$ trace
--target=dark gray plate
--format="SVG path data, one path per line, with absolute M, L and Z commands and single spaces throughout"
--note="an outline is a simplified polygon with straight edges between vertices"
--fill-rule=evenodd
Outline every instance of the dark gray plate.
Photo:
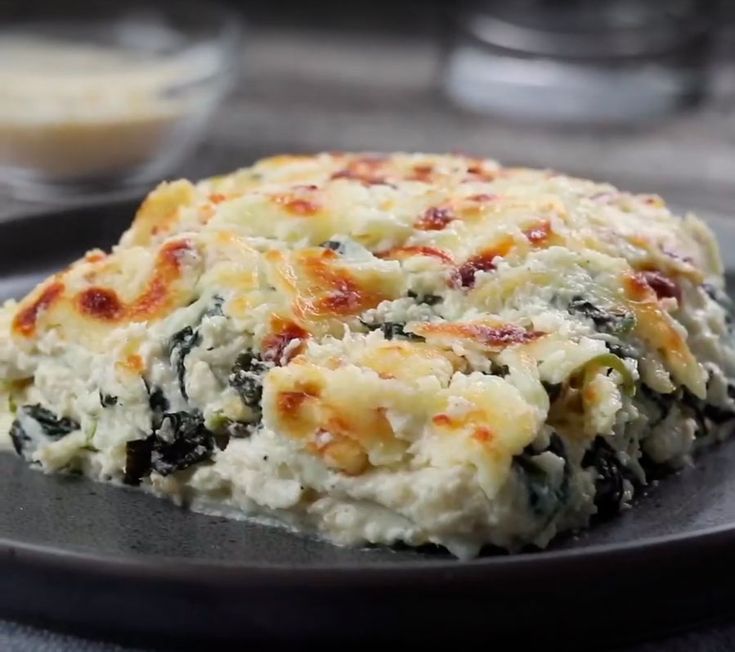
M 432 550 L 340 549 L 272 528 L 192 514 L 134 490 L 113 488 L 74 477 L 46 476 L 29 468 L 12 455 L 0 454 L 0 614 L 52 625 L 104 633 L 181 641 L 261 639 L 386 638 L 456 639 L 478 635 L 489 642 L 561 641 L 596 649 L 615 641 L 683 626 L 727 613 L 735 591 L 729 578 L 735 559 L 735 442 L 712 449 L 697 465 L 663 481 L 631 511 L 598 525 L 589 533 L 557 543 L 549 551 L 487 557 L 465 564 Z M 130 204 L 113 204 L 0 223 L 0 295 L 21 295 L 43 276 L 94 246 L 109 247 L 128 223 L 134 209 Z

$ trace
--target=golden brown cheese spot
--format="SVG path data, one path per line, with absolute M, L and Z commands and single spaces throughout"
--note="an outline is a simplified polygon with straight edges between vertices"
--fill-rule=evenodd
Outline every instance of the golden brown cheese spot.
M 481 160 L 474 160 L 470 159 L 468 163 L 465 179 L 467 181 L 482 181 L 489 182 L 495 180 L 498 175 L 498 171 L 487 168 L 485 162 Z
M 194 249 L 193 243 L 188 240 L 179 240 L 165 244 L 160 251 L 157 258 L 152 276 L 144 292 L 129 305 L 126 314 L 129 320 L 147 320 L 163 315 L 172 307 L 176 299 L 172 290 L 173 283 L 180 278 L 183 265 L 183 257 Z
M 479 193 L 466 198 L 471 201 L 482 204 L 493 201 L 498 199 L 498 195 L 493 194 L 489 193 Z
M 291 199 L 284 204 L 287 211 L 298 216 L 311 216 L 316 214 L 319 210 L 318 204 L 304 199 Z
M 272 316 L 271 321 L 271 332 L 263 340 L 261 344 L 264 359 L 279 365 L 286 364 L 302 350 L 310 333 L 294 322 L 279 316 Z M 288 347 L 291 343 L 298 340 L 300 344 L 296 347 Z
M 84 261 L 88 263 L 96 263 L 100 262 L 106 258 L 107 254 L 100 250 L 93 250 L 86 253 L 84 257 Z
M 145 321 L 163 317 L 182 302 L 182 290 L 177 283 L 181 278 L 185 255 L 193 249 L 193 244 L 187 240 L 177 240 L 166 244 L 159 250 L 150 275 L 142 290 L 137 296 L 127 300 L 114 289 L 104 285 L 104 280 L 119 273 L 119 262 L 113 254 L 91 265 L 83 259 L 83 267 L 72 267 L 68 273 L 70 279 L 79 271 L 75 279 L 62 282 L 57 280 L 24 300 L 21 304 L 13 322 L 13 332 L 26 337 L 36 336 L 44 323 L 48 327 L 58 328 L 62 339 L 84 340 L 90 348 L 100 343 L 106 332 L 117 325 L 133 321 Z M 73 293 L 67 291 L 69 285 L 82 285 L 81 289 Z
M 383 409 L 362 410 L 358 418 L 352 418 L 347 414 L 336 410 L 327 404 L 322 406 L 327 417 L 322 423 L 310 448 L 320 453 L 328 465 L 335 467 L 351 475 L 356 475 L 365 471 L 369 465 L 366 447 L 381 441 L 390 441 L 395 437 Z
M 387 180 L 384 171 L 384 167 L 387 159 L 385 157 L 369 156 L 365 156 L 353 159 L 348 163 L 346 167 L 334 173 L 331 178 L 334 179 L 347 179 L 360 181 L 365 185 L 379 185 L 386 184 Z
M 538 331 L 530 331 L 514 324 L 493 325 L 481 322 L 465 322 L 463 323 L 421 323 L 411 324 L 410 331 L 427 339 L 438 338 L 445 340 L 464 340 L 469 341 L 491 350 L 501 350 L 512 345 L 530 343 L 546 334 Z
M 531 244 L 535 246 L 546 244 L 552 234 L 552 229 L 549 220 L 541 220 L 538 224 L 534 225 L 523 231 L 524 235 Z
M 277 417 L 284 427 L 281 432 L 301 438 L 306 438 L 306 449 L 311 453 L 323 459 L 327 465 L 350 475 L 359 475 L 369 466 L 367 453 L 363 447 L 363 439 L 369 440 L 378 437 L 392 437 L 392 431 L 382 410 L 372 410 L 367 419 L 363 413 L 360 419 L 352 419 L 326 400 L 320 400 L 321 389 L 318 384 L 297 385 L 295 390 L 279 392 L 276 401 Z
M 493 438 L 493 433 L 488 427 L 484 426 L 479 426 L 474 429 L 472 436 L 473 439 L 481 443 L 489 443 Z
M 315 194 L 318 190 L 318 187 L 314 185 L 305 185 L 303 186 L 293 186 L 291 192 L 274 195 L 272 198 L 275 203 L 283 207 L 285 211 L 291 215 L 299 217 L 310 217 L 316 215 L 321 208 L 319 203 L 316 199 Z
M 469 428 L 471 433 L 470 437 L 474 440 L 482 444 L 488 444 L 494 439 L 494 435 L 491 429 L 484 423 L 488 416 L 482 409 L 474 409 L 469 411 L 461 416 L 451 416 L 445 413 L 441 413 L 437 414 L 432 417 L 432 423 L 440 429 L 446 431 L 459 431 Z
M 432 416 L 432 421 L 436 426 L 446 428 L 450 427 L 452 424 L 452 418 L 448 414 L 440 413 Z
M 63 294 L 64 288 L 64 284 L 59 281 L 55 281 L 40 290 L 39 296 L 31 301 L 27 306 L 21 305 L 13 320 L 12 328 L 15 333 L 28 337 L 32 336 L 35 331 L 38 318 L 41 313 L 47 310 L 57 302 Z
M 449 351 L 420 342 L 413 342 L 392 340 L 377 346 L 368 348 L 363 352 L 355 354 L 356 360 L 360 366 L 373 370 L 383 379 L 397 379 L 412 382 L 418 378 L 427 377 L 434 377 L 447 383 L 453 372 L 465 369 L 466 361 L 462 358 Z
M 477 272 L 488 272 L 496 269 L 496 259 L 501 258 L 506 255 L 515 246 L 512 237 L 502 238 L 501 242 L 472 256 L 457 268 L 453 274 L 450 283 L 453 287 L 462 288 L 470 288 L 474 286 L 476 278 Z
M 206 204 L 200 207 L 198 216 L 201 223 L 205 225 L 209 223 L 214 217 L 216 213 L 215 206 L 212 204 Z
M 106 321 L 117 321 L 122 317 L 125 311 L 124 307 L 114 290 L 107 288 L 93 287 L 85 290 L 79 293 L 76 298 L 76 303 L 78 311 L 83 315 Z
M 303 317 L 336 316 L 354 315 L 375 306 L 390 296 L 380 288 L 379 278 L 374 282 L 359 280 L 347 268 L 337 264 L 339 256 L 332 250 L 319 249 L 297 251 L 297 272 L 303 273 L 303 285 L 300 286 L 301 292 L 295 303 L 294 308 L 296 314 Z
M 681 289 L 675 281 L 658 270 L 644 270 L 636 274 L 634 282 L 647 285 L 654 291 L 658 299 L 669 298 L 675 298 L 680 304 L 682 298 Z
M 357 371 L 355 367 L 331 369 L 300 359 L 287 366 L 271 369 L 264 384 L 264 409 L 266 425 L 283 436 L 300 443 L 307 452 L 323 460 L 328 466 L 349 474 L 363 473 L 371 464 L 392 464 L 400 460 L 408 446 L 406 441 L 397 439 L 387 416 L 387 411 L 394 401 L 394 393 L 389 384 L 395 381 L 379 380 L 373 372 Z M 355 400 L 355 392 L 362 392 L 360 400 Z
M 412 173 L 406 178 L 409 180 L 419 181 L 427 183 L 431 182 L 433 178 L 434 166 L 430 164 L 415 164 L 412 169 Z
M 347 475 L 356 476 L 361 474 L 370 466 L 367 454 L 358 443 L 347 437 L 335 434 L 328 430 L 323 430 L 318 434 L 315 442 L 310 443 L 307 447 L 309 451 L 322 457 L 328 466 L 338 469 Z
M 416 222 L 415 227 L 420 230 L 434 231 L 443 230 L 451 222 L 458 218 L 450 208 L 431 207 L 424 213 L 420 219 Z
M 123 365 L 130 370 L 136 373 L 140 373 L 144 370 L 145 366 L 143 359 L 139 354 L 131 354 L 126 357 L 123 362 Z
M 656 207 L 661 208 L 665 206 L 665 202 L 660 196 L 656 195 L 646 195 L 644 196 L 640 196 L 645 204 Z
M 431 257 L 435 258 L 447 264 L 454 264 L 454 259 L 450 253 L 442 249 L 429 246 L 399 246 L 376 254 L 377 257 L 384 259 L 402 260 L 416 255 Z
M 600 398 L 597 388 L 594 384 L 588 383 L 583 387 L 582 394 L 584 400 L 588 403 L 593 404 L 598 402 Z
M 280 432 L 300 439 L 311 436 L 320 421 L 320 405 L 319 398 L 323 389 L 318 381 L 298 381 L 288 385 L 288 389 L 278 391 L 275 398 L 276 415 Z
M 681 383 L 687 385 L 696 395 L 702 395 L 705 390 L 703 373 L 688 346 L 685 338 L 676 327 L 672 319 L 663 309 L 659 303 L 657 293 L 641 273 L 635 273 L 624 276 L 623 286 L 630 305 L 636 316 L 636 324 L 634 332 L 650 346 L 660 353 L 669 366 L 672 373 Z
M 218 204 L 223 202 L 227 200 L 227 195 L 220 193 L 211 193 L 208 198 L 210 202 L 214 204 Z
M 420 181 L 423 183 L 431 183 L 435 177 L 435 167 L 430 163 L 418 163 L 411 167 L 411 172 L 406 177 L 406 181 Z
M 284 392 L 280 392 L 277 399 L 277 408 L 283 415 L 297 412 L 305 401 L 312 397 L 313 395 L 304 391 L 286 391 Z
M 196 198 L 196 189 L 190 182 L 182 180 L 169 183 L 162 183 L 148 195 L 137 212 L 130 231 L 132 238 L 130 244 L 139 245 L 148 245 L 154 237 L 171 231 L 178 220 L 179 212 L 183 206 L 192 205 Z
M 458 211 L 462 219 L 469 222 L 483 219 L 488 214 L 489 204 L 501 198 L 497 195 L 488 193 L 478 193 L 467 197 L 462 200 L 460 205 Z

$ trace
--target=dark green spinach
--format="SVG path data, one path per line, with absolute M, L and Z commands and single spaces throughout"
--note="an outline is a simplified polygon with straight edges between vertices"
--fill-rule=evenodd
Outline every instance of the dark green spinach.
M 594 323 L 598 331 L 611 334 L 620 335 L 628 334 L 634 327 L 636 322 L 633 313 L 618 310 L 610 311 L 606 311 L 598 307 L 589 301 L 580 296 L 575 296 L 571 300 L 567 308 L 568 312 L 573 315 L 579 315 L 591 319 Z
M 582 468 L 593 468 L 595 472 L 595 495 L 594 502 L 600 515 L 604 517 L 617 513 L 621 509 L 625 493 L 625 480 L 635 483 L 635 476 L 622 462 L 614 448 L 601 436 L 597 436 L 590 447 L 585 452 L 582 462 Z
M 562 439 L 554 432 L 550 438 L 549 445 L 546 450 L 563 459 L 565 463 L 562 481 L 557 485 L 553 484 L 547 472 L 537 463 L 536 459 L 543 451 L 535 451 L 532 445 L 527 446 L 521 454 L 516 456 L 513 461 L 518 473 L 524 478 L 528 493 L 529 506 L 535 514 L 551 519 L 564 505 L 568 499 L 569 491 L 569 471 L 566 453 Z
M 407 292 L 407 296 L 414 299 L 417 304 L 424 304 L 429 306 L 433 306 L 443 301 L 443 299 L 440 295 L 430 294 L 419 294 L 410 290 Z
M 188 396 L 185 385 L 185 377 L 186 371 L 185 364 L 185 360 L 194 347 L 198 346 L 202 342 L 197 329 L 196 332 L 191 326 L 187 326 L 176 333 L 172 336 L 169 342 L 168 350 L 171 361 L 175 368 L 182 397 L 188 401 Z
M 254 415 L 253 422 L 259 421 L 261 417 L 261 408 L 263 377 L 270 367 L 262 360 L 259 355 L 252 351 L 245 351 L 238 356 L 232 369 L 228 381 L 230 385 L 236 390 L 244 404 L 251 409 Z
M 81 427 L 79 423 L 67 417 L 59 417 L 51 411 L 38 404 L 20 406 L 19 415 L 13 422 L 9 432 L 13 446 L 17 453 L 22 455 L 33 441 L 33 438 L 22 425 L 22 420 L 31 419 L 37 423 L 44 437 L 53 441 L 58 440 Z
M 215 435 L 204 426 L 204 420 L 200 412 L 176 412 L 163 414 L 158 427 L 145 439 L 126 442 L 126 463 L 124 481 L 129 484 L 139 484 L 142 478 L 153 472 L 166 476 L 210 459 L 215 448 Z
M 100 391 L 99 394 L 100 399 L 100 403 L 103 408 L 112 407 L 118 404 L 118 397 L 110 394 L 105 394 Z
M 410 332 L 405 332 L 405 324 L 396 322 L 384 322 L 378 326 L 386 340 L 398 339 L 402 339 L 410 341 L 424 342 L 425 338 Z
M 320 245 L 323 248 L 333 251 L 338 254 L 343 255 L 346 250 L 346 246 L 345 242 L 337 240 L 331 240 L 331 239 L 324 242 Z

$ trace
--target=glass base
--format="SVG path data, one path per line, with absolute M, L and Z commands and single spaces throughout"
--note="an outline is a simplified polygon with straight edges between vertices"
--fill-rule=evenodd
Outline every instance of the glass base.
M 15 179 L 5 179 L 0 184 L 0 194 L 5 194 L 15 199 L 27 202 L 64 204 L 65 203 L 76 203 L 80 201 L 111 200 L 119 200 L 142 196 L 152 189 L 154 182 L 138 181 L 124 184 L 116 183 L 46 183 L 38 181 L 27 181 Z
M 701 81 L 684 70 L 654 65 L 626 68 L 605 68 L 548 60 L 503 58 L 469 46 L 462 46 L 452 53 L 445 69 L 444 88 L 449 97 L 460 106 L 479 112 L 501 114 L 520 119 L 594 123 L 621 123 L 647 120 L 667 114 L 695 103 L 702 94 Z

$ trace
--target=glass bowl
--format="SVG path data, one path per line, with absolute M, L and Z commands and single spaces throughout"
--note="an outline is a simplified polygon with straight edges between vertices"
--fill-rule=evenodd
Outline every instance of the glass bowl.
M 31 9 L 0 10 L 0 151 L 0 181 L 15 195 L 43 200 L 114 193 L 145 185 L 170 173 L 202 139 L 210 117 L 232 85 L 236 73 L 241 26 L 238 16 L 214 2 L 187 0 L 153 7 L 141 2 L 69 1 L 47 8 L 41 18 Z

